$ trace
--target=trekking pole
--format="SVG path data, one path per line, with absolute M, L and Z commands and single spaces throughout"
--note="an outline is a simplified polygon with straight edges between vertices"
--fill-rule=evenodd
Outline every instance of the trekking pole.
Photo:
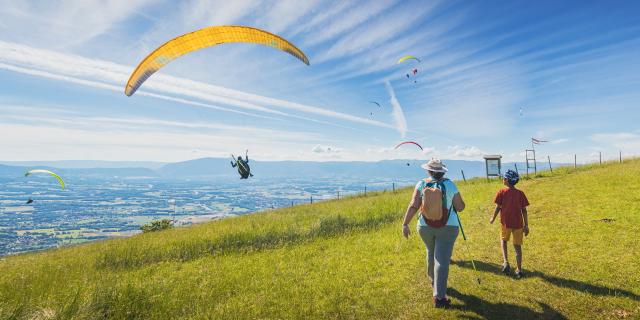
M 456 211 L 456 216 L 459 224 L 460 230 L 462 234 L 464 241 L 466 242 L 467 240 L 461 221 L 459 217 L 459 215 Z M 469 255 L 474 271 L 478 274 L 478 271 L 475 265 L 474 259 L 471 256 L 468 252 L 468 247 L 466 250 L 468 255 Z M 481 284 L 481 281 L 479 276 L 478 275 L 476 280 L 477 280 L 478 284 Z

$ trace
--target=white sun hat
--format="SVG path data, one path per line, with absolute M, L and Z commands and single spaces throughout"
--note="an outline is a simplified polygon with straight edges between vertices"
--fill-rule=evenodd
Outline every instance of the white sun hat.
M 433 158 L 428 162 L 426 163 L 421 165 L 422 168 L 428 171 L 437 172 L 441 172 L 443 173 L 449 171 L 439 158 Z

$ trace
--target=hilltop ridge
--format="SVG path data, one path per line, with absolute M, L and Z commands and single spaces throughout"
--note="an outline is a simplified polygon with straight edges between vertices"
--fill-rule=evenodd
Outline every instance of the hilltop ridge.
M 430 303 L 431 290 L 425 277 L 424 246 L 414 233 L 407 241 L 401 237 L 399 225 L 410 196 L 411 189 L 357 196 L 274 210 L 182 228 L 40 252 L 6 257 L 0 260 L 0 318 L 34 319 L 60 318 L 69 319 L 102 318 L 116 319 L 235 318 L 413 318 L 565 319 L 608 319 L 617 315 L 640 316 L 640 278 L 640 253 L 636 250 L 640 221 L 638 194 L 622 190 L 639 190 L 640 160 L 630 160 L 620 164 L 556 169 L 532 179 L 525 179 L 517 186 L 529 196 L 531 233 L 524 242 L 524 269 L 528 276 L 520 282 L 499 273 L 498 226 L 488 224 L 492 198 L 501 185 L 495 180 L 476 179 L 458 184 L 468 208 L 461 216 L 469 241 L 458 239 L 450 272 L 449 293 L 455 307 L 451 310 L 435 310 Z M 476 261 L 477 272 L 469 265 L 470 257 Z M 475 283 L 476 277 L 482 277 L 482 285 Z

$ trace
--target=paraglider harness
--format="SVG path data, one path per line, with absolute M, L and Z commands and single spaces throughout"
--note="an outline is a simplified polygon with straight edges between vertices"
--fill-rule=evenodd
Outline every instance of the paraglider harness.
M 421 214 L 426 224 L 434 228 L 440 228 L 446 225 L 453 207 L 453 200 L 450 208 L 447 208 L 446 203 L 446 188 L 444 182 L 449 179 L 432 180 L 424 179 L 424 186 L 421 193 L 422 201 L 420 208 Z
M 232 153 L 231 157 L 235 160 L 231 162 L 232 167 L 238 167 L 238 173 L 239 173 L 241 177 L 239 178 L 244 179 L 248 179 L 248 177 L 253 177 L 253 174 L 251 174 L 249 165 L 248 164 L 249 160 L 248 159 L 248 150 L 245 156 L 246 161 L 245 159 L 244 161 L 241 156 L 236 159 L 236 158 Z

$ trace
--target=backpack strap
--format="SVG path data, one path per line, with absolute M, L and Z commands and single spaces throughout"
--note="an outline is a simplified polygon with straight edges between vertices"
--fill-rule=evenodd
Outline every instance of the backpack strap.
M 445 210 L 447 208 L 446 203 L 447 198 L 446 187 L 444 183 L 445 179 L 440 179 L 442 180 L 437 181 L 437 183 L 440 187 L 440 189 L 442 193 L 442 205 Z

